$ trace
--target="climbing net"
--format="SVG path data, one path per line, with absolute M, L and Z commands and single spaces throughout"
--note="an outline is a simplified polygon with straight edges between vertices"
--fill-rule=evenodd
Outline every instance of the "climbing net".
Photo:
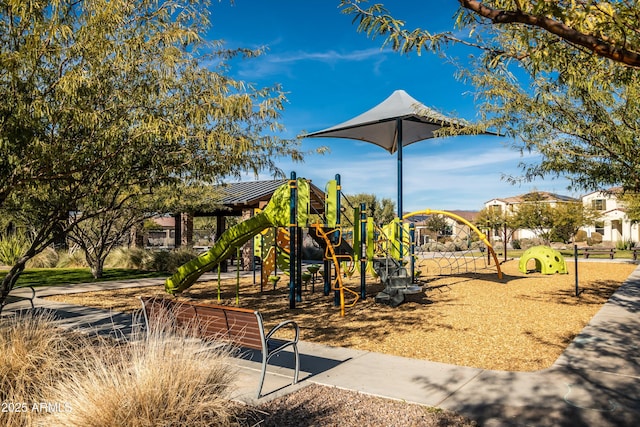
M 473 224 L 461 217 L 446 211 L 425 210 L 405 216 L 405 218 L 418 214 L 431 215 L 441 215 L 447 218 L 449 223 L 447 235 L 436 235 L 430 236 L 429 241 L 421 245 L 416 245 L 414 253 L 414 269 L 419 279 L 427 279 L 441 276 L 493 272 L 497 270 L 498 278 L 502 277 L 496 254 L 484 234 L 477 229 Z
M 451 241 L 443 243 L 437 241 L 426 244 L 421 247 L 416 249 L 414 256 L 414 267 L 417 275 L 420 279 L 438 276 L 475 273 L 490 268 L 489 261 L 487 254 L 487 249 L 483 242 L 474 241 L 467 245 L 466 242 L 461 242 Z

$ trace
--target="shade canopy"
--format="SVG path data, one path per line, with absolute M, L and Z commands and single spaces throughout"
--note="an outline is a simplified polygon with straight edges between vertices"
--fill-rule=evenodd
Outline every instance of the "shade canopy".
M 464 122 L 449 118 L 427 107 L 409 95 L 403 90 L 396 90 L 385 100 L 371 109 L 353 118 L 342 123 L 320 131 L 309 133 L 304 137 L 325 137 L 354 139 L 372 143 L 381 147 L 393 154 L 398 150 L 399 133 L 403 147 L 419 141 L 435 137 L 434 132 L 442 127 L 453 126 L 465 126 Z M 401 126 L 399 130 L 399 120 Z
M 465 122 L 449 118 L 425 106 L 402 90 L 396 90 L 385 100 L 371 109 L 347 121 L 332 127 L 305 135 L 305 137 L 322 137 L 354 139 L 372 143 L 381 147 L 393 154 L 397 152 L 397 177 L 398 195 L 397 206 L 399 219 L 403 219 L 403 196 L 402 148 L 415 142 L 436 137 L 433 132 L 443 127 L 458 126 L 466 126 Z M 400 241 L 402 241 L 402 227 L 400 227 Z M 400 245 L 400 256 L 402 257 L 402 245 Z

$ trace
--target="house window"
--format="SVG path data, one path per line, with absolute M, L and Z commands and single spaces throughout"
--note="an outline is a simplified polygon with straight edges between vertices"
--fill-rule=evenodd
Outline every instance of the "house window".
M 502 206 L 498 204 L 496 204 L 490 206 L 490 209 L 493 214 L 501 214 L 502 212 Z
M 595 225 L 595 232 L 600 233 L 598 234 L 604 235 L 605 228 L 604 223 L 605 222 L 596 222 Z
M 605 211 L 606 209 L 606 200 L 604 199 L 596 199 L 592 200 L 592 208 L 599 211 Z

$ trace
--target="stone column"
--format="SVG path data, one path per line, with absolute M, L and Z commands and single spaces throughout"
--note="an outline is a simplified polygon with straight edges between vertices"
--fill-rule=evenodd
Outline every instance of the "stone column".
M 193 238 L 193 215 L 186 213 L 179 213 L 174 216 L 175 220 L 175 247 L 187 246 L 192 244 Z

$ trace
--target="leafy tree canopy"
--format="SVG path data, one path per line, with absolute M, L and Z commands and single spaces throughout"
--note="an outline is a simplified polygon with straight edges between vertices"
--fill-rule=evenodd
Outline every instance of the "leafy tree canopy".
M 572 48 L 616 61 L 627 66 L 640 67 L 640 36 L 639 32 L 640 12 L 636 1 L 598 1 L 594 0 L 574 1 L 518 0 L 458 0 L 460 7 L 455 24 L 477 35 L 475 39 L 462 38 L 451 32 L 431 32 L 427 29 L 404 29 L 404 21 L 392 17 L 382 4 L 374 4 L 365 8 L 366 0 L 342 0 L 340 5 L 344 13 L 353 15 L 359 30 L 372 37 L 383 36 L 386 44 L 403 53 L 426 50 L 436 51 L 451 43 L 461 43 L 482 48 L 494 55 L 507 55 L 522 59 L 535 51 L 543 50 L 560 41 Z M 537 33 L 550 35 L 546 43 L 528 46 L 508 46 L 500 44 L 493 44 L 487 34 L 506 28 L 523 27 Z
M 395 218 L 395 204 L 391 199 L 387 198 L 378 199 L 374 194 L 361 193 L 347 196 L 348 203 L 344 203 L 344 214 L 350 221 L 354 221 L 354 216 L 352 207 L 360 207 L 360 203 L 366 203 L 367 217 L 373 217 L 376 224 L 381 225 L 390 223 Z
M 286 156 L 298 160 L 303 158 L 296 141 L 282 139 L 277 136 L 282 124 L 278 121 L 286 99 L 279 86 L 259 88 L 227 77 L 228 60 L 235 57 L 250 58 L 261 54 L 260 50 L 228 50 L 219 42 L 209 42 L 203 38 L 210 26 L 210 3 L 206 0 L 185 2 L 170 0 L 92 0 L 0 1 L 0 137 L 0 210 L 20 213 L 33 230 L 33 246 L 3 282 L 1 296 L 6 295 L 27 259 L 49 244 L 56 233 L 66 233 L 76 224 L 69 220 L 69 211 L 84 209 L 79 221 L 87 220 L 117 206 L 112 200 L 132 199 L 148 194 L 154 188 L 179 182 L 215 182 L 226 176 L 263 170 L 278 172 L 275 157 Z
M 384 43 L 401 52 L 422 51 L 440 52 L 454 42 L 478 48 L 476 56 L 460 70 L 460 76 L 476 86 L 483 119 L 479 128 L 493 127 L 505 135 L 514 138 L 513 147 L 523 152 L 539 153 L 541 161 L 522 165 L 523 176 L 506 178 L 512 181 L 527 180 L 543 176 L 566 176 L 576 190 L 595 190 L 620 184 L 627 191 L 640 192 L 640 30 L 640 9 L 637 1 L 552 1 L 499 0 L 487 1 L 459 0 L 460 8 L 455 22 L 467 37 L 458 37 L 452 32 L 432 32 L 427 29 L 404 29 L 404 22 L 391 16 L 381 4 L 375 4 L 366 8 L 358 0 L 343 0 L 341 4 L 345 13 L 352 14 L 359 30 L 365 32 L 371 37 L 383 36 Z M 429 26 L 429 16 L 423 18 Z

